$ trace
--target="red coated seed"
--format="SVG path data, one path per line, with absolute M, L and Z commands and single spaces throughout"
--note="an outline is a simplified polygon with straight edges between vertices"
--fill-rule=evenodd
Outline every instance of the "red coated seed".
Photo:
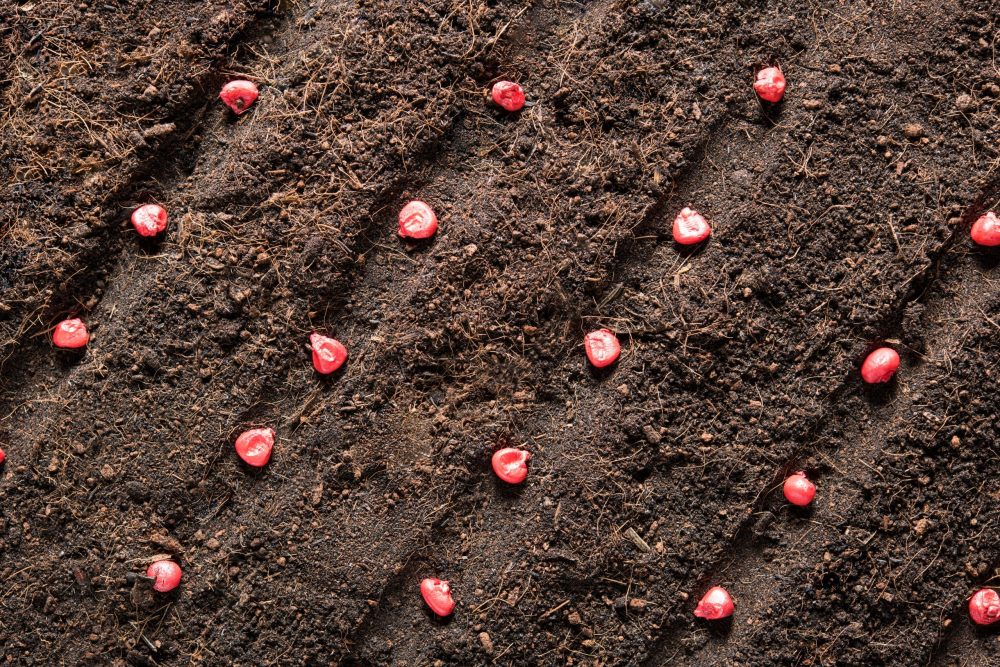
M 784 483 L 783 492 L 786 499 L 791 503 L 797 506 L 803 507 L 809 505 L 815 497 L 816 489 L 815 485 L 808 479 L 803 471 L 799 471 L 787 478 Z
M 585 351 L 590 363 L 597 368 L 603 368 L 613 363 L 618 359 L 620 352 L 620 344 L 614 333 L 606 328 L 587 333 L 584 340 Z
M 991 247 L 1000 246 L 1000 219 L 995 212 L 989 211 L 974 222 L 971 231 L 971 236 L 974 242 L 982 246 Z
M 730 595 L 723 587 L 715 586 L 710 589 L 700 600 L 694 612 L 695 616 L 709 620 L 718 620 L 731 616 L 734 612 L 734 604 Z
M 235 442 L 235 448 L 240 458 L 248 464 L 255 467 L 262 467 L 267 464 L 271 456 L 276 432 L 270 428 L 258 428 L 248 430 L 241 434 Z
M 531 458 L 531 454 L 527 451 L 515 448 L 504 448 L 493 454 L 492 461 L 492 467 L 497 476 L 505 482 L 512 484 L 520 484 L 526 479 L 528 472 L 526 463 Z
M 425 239 L 434 235 L 438 227 L 438 221 L 434 212 L 429 205 L 421 201 L 411 201 L 403 207 L 398 216 L 399 234 L 403 238 Z
M 0 466 L 4 463 L 6 456 L 4 451 L 1 447 L 0 450 Z
M 976 592 L 971 598 L 969 602 L 969 613 L 972 620 L 979 625 L 991 625 L 1000 621 L 1000 595 L 996 590 L 985 588 Z
M 888 382 L 894 375 L 900 363 L 899 355 L 893 348 L 883 347 L 877 349 L 870 353 L 863 363 L 861 370 L 863 380 L 867 383 L 872 384 Z
M 182 575 L 182 570 L 178 564 L 169 560 L 161 560 L 150 564 L 146 572 L 146 576 L 155 579 L 153 586 L 154 590 L 160 592 L 168 592 L 174 589 L 179 585 Z
M 677 216 L 673 223 L 673 237 L 678 244 L 689 245 L 700 243 L 709 237 L 711 233 L 710 225 L 704 217 L 695 210 L 685 207 Z
M 780 102 L 783 97 L 786 86 L 786 80 L 780 68 L 776 67 L 767 67 L 757 72 L 753 86 L 756 93 L 762 100 L 772 103 Z
M 348 355 L 347 348 L 338 340 L 313 332 L 310 337 L 313 364 L 316 371 L 322 374 L 329 374 L 335 372 L 346 362 Z
M 420 588 L 423 599 L 431 610 L 437 615 L 441 617 L 445 617 L 451 614 L 454 608 L 455 604 L 452 598 L 449 583 L 448 581 L 431 578 L 426 578 L 421 581 Z
M 65 349 L 78 349 L 86 346 L 89 341 L 89 334 L 85 324 L 78 318 L 63 320 L 56 327 L 53 333 L 53 344 L 57 347 Z
M 140 235 L 146 237 L 152 237 L 164 231 L 167 227 L 168 217 L 167 211 L 162 207 L 156 204 L 146 204 L 135 209 L 131 216 L 131 222 L 133 226 Z
M 507 81 L 499 81 L 493 85 L 491 95 L 494 102 L 509 112 L 515 112 L 521 110 L 525 105 L 525 95 L 521 86 L 515 82 Z
M 258 98 L 259 92 L 257 87 L 253 82 L 245 80 L 234 80 L 225 84 L 221 90 L 220 97 L 225 104 L 237 115 L 244 113 L 254 102 Z

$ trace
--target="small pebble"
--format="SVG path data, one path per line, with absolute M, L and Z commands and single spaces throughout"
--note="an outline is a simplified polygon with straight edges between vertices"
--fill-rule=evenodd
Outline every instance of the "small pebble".
M 861 370 L 863 380 L 867 383 L 872 384 L 888 382 L 896 372 L 900 363 L 900 357 L 894 349 L 887 347 L 877 349 L 870 353 L 863 363 Z
M 695 210 L 685 207 L 677 216 L 673 223 L 673 238 L 680 245 L 691 245 L 699 243 L 710 237 L 711 232 L 710 225 L 702 215 Z
M 995 590 L 988 588 L 984 588 L 976 592 L 969 601 L 969 612 L 970 616 L 975 623 L 982 626 L 991 625 L 1000 621 L 1000 594 Z
M 512 484 L 521 484 L 526 478 L 528 471 L 526 463 L 531 457 L 530 452 L 516 448 L 504 448 L 493 454 L 492 461 L 492 467 L 496 475 L 505 482 Z
M 601 329 L 586 334 L 584 341 L 586 355 L 593 366 L 597 368 L 603 368 L 615 362 L 620 354 L 620 344 L 614 333 L 607 329 Z
M 955 104 L 958 109 L 962 111 L 969 111 L 975 109 L 975 101 L 973 97 L 967 94 L 960 94 L 955 99 Z
M 756 93 L 760 99 L 772 103 L 777 103 L 781 101 L 785 92 L 786 86 L 786 80 L 780 68 L 775 66 L 764 68 L 757 72 L 753 86 Z
M 163 207 L 156 204 L 146 204 L 135 209 L 131 216 L 131 222 L 133 226 L 140 235 L 146 237 L 154 237 L 166 229 L 168 221 L 168 216 L 167 212 Z
M 168 592 L 176 588 L 179 584 L 181 579 L 182 573 L 180 566 L 175 562 L 168 560 L 160 560 L 149 565 L 145 575 L 154 579 L 153 589 L 158 592 Z
M 235 442 L 235 448 L 240 458 L 248 464 L 255 467 L 261 467 L 267 464 L 272 454 L 275 436 L 274 430 L 270 428 L 258 428 L 248 430 L 241 434 Z
M 89 334 L 85 325 L 79 317 L 62 321 L 56 327 L 53 333 L 53 344 L 57 347 L 65 349 L 78 349 L 87 345 L 89 341 Z
M 815 497 L 816 489 L 815 485 L 808 479 L 803 471 L 799 471 L 787 478 L 784 483 L 783 492 L 786 499 L 791 503 L 797 506 L 803 507 L 809 505 Z
M 434 212 L 429 205 L 421 201 L 411 201 L 403 207 L 398 216 L 399 234 L 403 238 L 425 239 L 434 235 L 438 227 L 438 221 Z
M 312 333 L 310 337 L 310 343 L 312 350 L 312 359 L 315 370 L 322 374 L 330 374 L 341 368 L 348 358 L 348 352 L 345 346 L 337 340 L 317 333 Z
M 451 590 L 448 581 L 431 578 L 426 578 L 421 581 L 420 588 L 422 596 L 427 605 L 437 616 L 445 617 L 451 614 L 454 608 L 455 604 L 451 594 Z
M 259 93 L 257 86 L 252 81 L 242 80 L 236 80 L 228 82 L 224 85 L 220 93 L 220 98 L 235 114 L 239 115 L 247 111 L 258 97 Z
M 730 595 L 723 587 L 715 586 L 710 589 L 700 600 L 694 612 L 695 616 L 709 620 L 718 620 L 731 616 L 734 612 L 734 604 Z
M 525 105 L 525 95 L 521 86 L 515 82 L 507 81 L 499 81 L 493 85 L 491 95 L 494 102 L 509 112 L 515 112 L 521 110 Z
M 995 212 L 989 211 L 974 222 L 971 231 L 971 236 L 974 242 L 982 246 L 989 247 L 993 247 L 1000 246 L 1000 219 Z

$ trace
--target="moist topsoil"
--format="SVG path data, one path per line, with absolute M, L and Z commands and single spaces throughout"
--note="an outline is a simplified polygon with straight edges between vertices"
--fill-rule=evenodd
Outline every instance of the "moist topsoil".
M 994 2 L 549 0 L 100 2 L 5 2 L 0 9 L 0 423 L 0 655 L 11 665 L 1000 665 L 997 632 L 972 628 L 965 603 L 975 588 L 1000 583 L 998 372 L 1000 357 L 1000 256 L 969 243 L 971 221 L 1000 203 L 1000 7 Z M 409 244 L 396 235 L 396 212 L 415 197 L 433 206 L 442 225 L 433 240 Z M 312 371 L 307 343 L 312 330 L 335 336 L 351 350 L 348 365 L 326 379 Z M 240 463 L 232 442 L 246 427 L 277 430 L 273 460 L 260 471 Z M 886 386 L 864 388 L 857 371 L 866 353 L 884 343 L 901 352 L 900 373 Z M 624 350 L 617 364 L 597 372 L 584 360 L 582 335 L 603 326 L 618 332 Z M 526 483 L 506 486 L 489 470 L 491 452 L 507 445 L 532 452 Z M 672 243 L 671 220 L 686 205 L 712 221 L 712 237 L 693 249 Z M 156 241 L 142 241 L 127 223 L 131 208 L 151 201 L 168 208 L 170 228 Z M 181 587 L 166 595 L 129 576 L 168 555 L 185 569 Z M 450 580 L 457 607 L 449 620 L 433 618 L 418 594 L 424 576 Z M 68 316 L 84 318 L 93 336 L 85 352 L 67 353 L 50 345 L 51 328 Z M 258 82 L 261 98 L 238 118 L 216 99 L 222 83 L 238 76 Z M 731 621 L 708 624 L 691 612 L 712 585 L 725 585 L 737 603 Z M 790 84 L 782 104 L 762 105 L 750 87 L 756 69 L 780 64 Z M 781 498 L 781 480 L 801 469 L 819 486 L 811 508 L 793 509 Z M 499 78 L 523 84 L 529 106 L 513 115 L 490 104 L 487 90 Z

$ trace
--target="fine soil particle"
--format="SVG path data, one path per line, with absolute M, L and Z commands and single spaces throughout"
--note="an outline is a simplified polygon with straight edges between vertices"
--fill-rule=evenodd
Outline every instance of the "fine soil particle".
M 0 445 L 8 457 L 0 472 L 0 653 L 10 664 L 673 665 L 985 665 L 998 654 L 997 634 L 970 629 L 964 603 L 975 587 L 1000 584 L 998 360 L 1000 356 L 1000 256 L 970 246 L 968 227 L 983 211 L 1000 206 L 1000 72 L 995 68 L 1000 12 L 995 2 L 729 1 L 586 0 L 582 1 L 220 0 L 199 3 L 23 2 L 0 6 Z M 442 225 L 433 240 L 411 244 L 396 235 L 396 213 L 411 198 L 431 203 Z M 859 363 L 877 343 L 896 347 L 903 361 L 896 379 L 884 388 L 860 385 Z M 328 378 L 313 372 L 307 341 L 312 330 L 339 338 L 351 352 L 346 366 Z M 239 462 L 234 437 L 252 426 L 276 429 L 274 456 L 260 471 Z M 624 349 L 617 364 L 597 372 L 584 361 L 583 335 L 602 326 L 616 331 Z M 532 452 L 526 483 L 507 487 L 491 473 L 490 455 L 508 445 Z M 712 238 L 691 250 L 673 244 L 670 223 L 688 205 L 712 222 Z M 151 201 L 168 208 L 171 224 L 161 240 L 141 241 L 127 221 L 132 208 Z M 735 618 L 720 625 L 695 619 L 693 607 L 711 585 L 724 585 L 736 600 Z M 63 353 L 49 344 L 50 328 L 68 316 L 84 318 L 93 336 L 85 353 Z M 782 104 L 763 106 L 750 87 L 756 68 L 780 64 L 790 84 Z M 137 574 L 167 556 L 180 562 L 185 575 L 177 591 L 157 596 Z M 437 620 L 419 597 L 425 576 L 449 580 L 457 606 L 450 620 Z M 238 77 L 256 81 L 262 95 L 238 118 L 216 99 L 223 82 Z M 804 469 L 819 489 L 810 509 L 791 508 L 781 498 L 780 481 Z M 489 103 L 487 90 L 499 78 L 522 83 L 529 106 L 512 115 Z

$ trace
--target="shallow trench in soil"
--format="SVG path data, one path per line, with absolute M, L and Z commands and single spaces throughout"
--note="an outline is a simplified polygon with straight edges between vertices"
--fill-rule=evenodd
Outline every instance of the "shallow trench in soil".
M 1000 585 L 999 430 L 1000 255 L 970 243 L 971 222 L 1000 203 L 1000 8 L 991 2 L 733 2 L 587 1 L 217 0 L 202 3 L 18 2 L 0 8 L 0 443 L 0 653 L 10 665 L 990 665 L 1000 656 L 997 631 L 972 627 L 965 604 L 976 588 Z M 433 240 L 412 244 L 397 237 L 397 212 L 411 198 L 431 203 L 442 225 Z M 278 435 L 271 463 L 258 471 L 239 462 L 232 442 L 246 428 L 268 426 Z M 313 372 L 307 340 L 313 330 L 335 336 L 350 349 L 348 365 L 328 378 Z M 901 369 L 887 386 L 865 388 L 857 372 L 867 352 L 885 343 L 901 353 Z M 583 334 L 603 326 L 618 332 L 622 358 L 599 372 L 584 359 Z M 532 452 L 526 483 L 512 488 L 494 477 L 489 457 L 506 445 Z M 712 221 L 712 238 L 691 250 L 674 244 L 670 224 L 685 205 Z M 164 555 L 183 566 L 182 586 L 162 595 L 130 576 Z M 167 233 L 142 242 L 127 221 L 134 206 L 157 201 L 171 213 Z M 237 117 L 218 102 L 218 89 L 230 78 L 251 78 L 262 90 L 253 108 Z M 756 69 L 776 63 L 790 81 L 782 104 L 762 106 L 750 86 Z M 444 622 L 429 613 L 418 592 L 425 576 L 450 580 L 457 608 Z M 705 623 L 691 612 L 712 585 L 726 586 L 737 606 L 730 622 Z M 84 353 L 60 352 L 49 342 L 56 322 L 83 317 L 93 336 Z M 780 482 L 799 469 L 817 483 L 817 500 L 803 511 L 785 503 Z M 521 82 L 529 105 L 512 115 L 489 103 L 488 90 L 500 78 Z

